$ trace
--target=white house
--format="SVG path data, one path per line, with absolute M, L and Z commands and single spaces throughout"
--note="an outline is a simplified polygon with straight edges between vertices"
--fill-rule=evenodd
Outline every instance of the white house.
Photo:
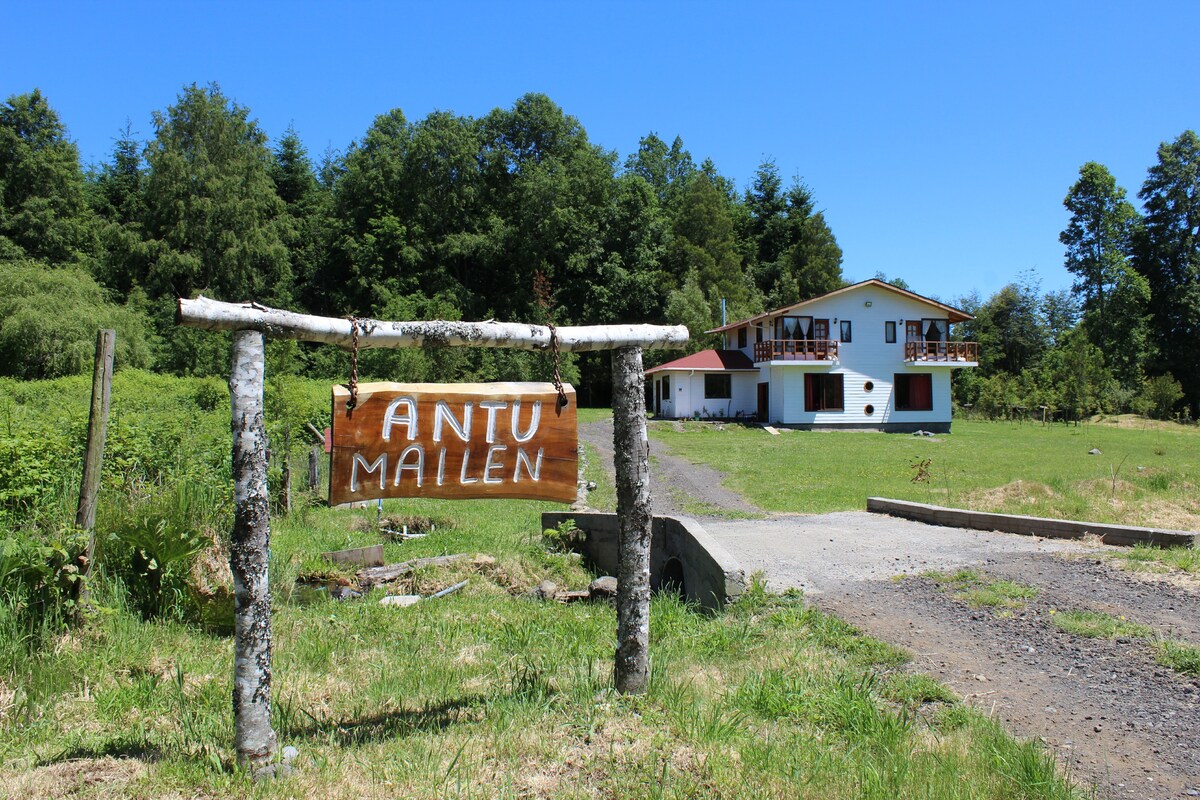
M 724 336 L 724 349 L 704 351 L 646 370 L 653 380 L 653 410 L 657 416 L 750 418 L 800 428 L 865 428 L 893 431 L 949 432 L 951 423 L 950 373 L 952 369 L 978 366 L 977 343 L 949 341 L 950 324 L 973 319 L 965 312 L 873 278 L 784 308 L 713 329 Z

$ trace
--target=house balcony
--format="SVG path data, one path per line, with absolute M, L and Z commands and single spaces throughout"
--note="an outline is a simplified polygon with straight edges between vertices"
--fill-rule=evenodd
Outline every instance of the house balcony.
M 838 341 L 826 339 L 784 339 L 782 340 L 766 340 L 754 343 L 754 359 L 755 363 L 767 361 L 796 361 L 833 362 L 838 359 Z
M 974 364 L 978 363 L 978 343 L 974 342 L 920 341 L 905 342 L 905 361 L 911 363 L 929 363 Z

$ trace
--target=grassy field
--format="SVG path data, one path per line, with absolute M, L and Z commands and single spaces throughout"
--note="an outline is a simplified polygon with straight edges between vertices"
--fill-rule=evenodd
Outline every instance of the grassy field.
M 688 461 L 708 464 L 726 474 L 725 484 L 767 511 L 813 513 L 864 508 L 868 495 L 993 511 L 1200 531 L 1200 428 L 1163 423 L 1122 421 L 1050 426 L 1001 422 L 955 421 L 952 434 L 931 437 L 844 431 L 807 432 L 787 431 L 775 437 L 758 428 L 728 424 L 651 422 L 651 436 Z
M 548 553 L 538 534 L 540 512 L 551 505 L 517 501 L 389 501 L 386 515 L 427 517 L 437 527 L 427 538 L 384 547 L 388 562 L 465 551 L 472 558 L 449 567 L 419 571 L 390 591 L 427 594 L 468 578 L 466 590 L 405 609 L 379 606 L 380 592 L 342 603 L 311 584 L 347 579 L 319 553 L 379 542 L 374 512 L 320 508 L 301 492 L 293 513 L 273 519 L 271 584 L 274 601 L 274 721 L 281 743 L 299 748 L 293 776 L 256 786 L 234 767 L 231 706 L 232 647 L 219 588 L 230 521 L 228 400 L 221 381 L 171 378 L 127 371 L 117 375 L 98 527 L 102 538 L 92 611 L 80 625 L 56 609 L 79 537 L 70 528 L 87 402 L 87 381 L 0 382 L 0 620 L 0 797 L 160 798 L 559 797 L 1063 798 L 1081 796 L 1039 744 L 1017 742 L 931 678 L 906 671 L 907 655 L 805 605 L 800 596 L 769 596 L 756 587 L 724 615 L 705 615 L 665 595 L 652 603 L 652 684 L 646 697 L 619 697 L 610 690 L 616 614 L 608 605 L 562 605 L 530 599 L 529 589 L 547 578 L 566 588 L 583 588 L 593 577 L 571 556 Z M 303 423 L 326 424 L 328 385 L 293 380 L 267 386 L 268 421 L 274 442 L 303 441 Z M 612 483 L 594 458 L 587 475 L 598 484 L 592 503 L 612 506 Z M 294 472 L 301 474 L 305 446 L 294 446 Z M 214 591 L 210 601 L 190 596 L 197 586 Z M 603 418 L 603 411 L 584 411 L 582 420 Z
M 315 555 L 324 549 L 373 543 L 373 513 L 305 509 L 275 523 L 272 584 L 275 598 L 275 723 L 282 741 L 300 749 L 294 776 L 257 787 L 231 767 L 230 640 L 197 627 L 143 618 L 121 604 L 119 588 L 102 582 L 96 589 L 101 608 L 85 627 L 54 634 L 32 656 L 9 659 L 0 682 L 0 795 L 16 797 L 613 797 L 1075 797 L 1042 748 L 1013 741 L 988 719 L 964 707 L 935 681 L 903 671 L 907 655 L 803 604 L 803 598 L 770 596 L 756 590 L 725 615 L 705 616 L 669 597 L 656 598 L 652 612 L 653 681 L 647 697 L 619 697 L 609 690 L 616 615 L 607 605 L 562 605 L 531 600 L 525 590 L 547 576 L 565 587 L 584 587 L 590 577 L 571 556 L 548 554 L 534 536 L 540 504 L 516 502 L 459 503 L 416 501 L 388 503 L 386 514 L 421 514 L 438 522 L 427 539 L 387 547 L 389 560 L 453 552 L 491 555 L 458 566 L 420 572 L 398 590 L 428 593 L 467 577 L 466 591 L 407 609 L 379 606 L 377 596 L 341 603 L 294 589 L 301 573 L 336 574 Z

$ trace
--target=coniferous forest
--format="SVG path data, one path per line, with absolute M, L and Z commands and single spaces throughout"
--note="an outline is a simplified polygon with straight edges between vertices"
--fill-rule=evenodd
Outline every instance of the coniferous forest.
M 438 111 L 411 121 L 398 108 L 385 112 L 344 151 L 311 154 L 295 129 L 272 138 L 244 108 L 213 84 L 185 86 L 171 104 L 151 114 L 152 136 L 142 141 L 127 126 L 104 163 L 85 166 L 50 100 L 37 90 L 7 98 L 0 115 L 0 375 L 34 380 L 90 371 L 97 327 L 117 329 L 117 364 L 182 375 L 224 375 L 229 367 L 227 339 L 174 326 L 175 299 L 199 294 L 231 301 L 247 300 L 321 315 L 411 319 L 507 320 L 567 324 L 662 322 L 688 325 L 695 350 L 712 344 L 702 332 L 719 324 L 723 299 L 733 320 L 843 286 L 841 251 L 811 188 L 764 160 L 748 186 L 738 187 L 710 160 L 696 161 L 681 136 L 645 135 L 635 153 L 619 154 L 591 142 L 582 124 L 544 95 L 528 94 L 479 118 Z M 980 343 L 981 368 L 955 374 L 955 402 L 964 410 L 995 417 L 1045 406 L 1063 418 L 1131 411 L 1163 418 L 1193 418 L 1200 405 L 1200 137 L 1188 130 L 1158 147 L 1134 205 L 1103 164 L 1086 162 L 1064 200 L 1070 222 L 1060 236 L 1066 268 L 1077 278 L 1071 290 L 1043 293 L 1036 275 L 1013 264 L 1014 281 L 991 296 L 938 297 L 975 315 L 955 336 Z M 549 377 L 550 361 L 539 354 L 475 350 L 363 352 L 360 371 L 394 380 L 523 380 Z M 345 381 L 350 358 L 332 348 L 272 342 L 268 370 Z M 564 363 L 564 377 L 577 382 L 585 405 L 608 402 L 609 367 L 603 354 L 589 354 Z M 875 275 L 905 287 L 903 276 Z

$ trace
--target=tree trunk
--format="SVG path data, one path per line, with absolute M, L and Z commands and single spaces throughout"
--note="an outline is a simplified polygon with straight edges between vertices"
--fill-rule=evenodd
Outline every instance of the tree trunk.
M 235 745 L 239 764 L 255 770 L 271 763 L 277 746 L 270 718 L 271 651 L 271 610 L 268 584 L 269 528 L 267 477 L 267 448 L 263 409 L 264 343 L 262 333 L 246 330 L 234 332 L 230 386 L 232 408 L 233 466 L 235 513 L 230 559 L 235 591 L 235 663 L 233 701 L 235 724 Z
M 627 694 L 640 694 L 646 692 L 649 675 L 649 640 L 650 552 L 652 519 L 649 480 L 649 450 L 645 412 L 644 375 L 641 348 L 631 347 L 616 350 L 613 356 L 614 457 L 616 474 L 617 512 L 619 522 L 617 607 L 618 623 L 614 677 L 617 691 Z
M 77 599 L 80 608 L 86 603 L 88 591 L 86 580 L 90 573 L 95 555 L 95 536 L 94 531 L 97 500 L 110 406 L 112 376 L 115 346 L 115 330 L 98 330 L 85 460 L 75 524 L 77 528 L 89 531 L 88 544 L 80 565 Z

